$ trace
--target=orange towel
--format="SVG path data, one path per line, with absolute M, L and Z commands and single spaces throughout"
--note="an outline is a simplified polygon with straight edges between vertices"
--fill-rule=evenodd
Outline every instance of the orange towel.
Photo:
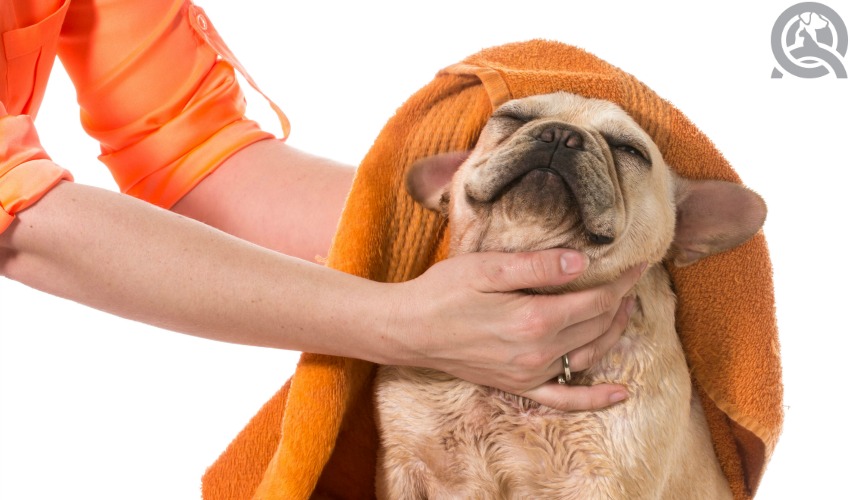
M 710 141 L 680 112 L 633 77 L 582 50 L 554 42 L 536 40 L 488 49 L 440 72 L 434 80 L 409 99 L 385 127 L 359 169 L 327 265 L 337 269 L 379 281 L 393 282 L 412 279 L 445 255 L 446 233 L 437 216 L 420 208 L 404 193 L 403 170 L 417 159 L 437 153 L 471 148 L 493 108 L 509 99 L 561 90 L 617 102 L 653 137 L 668 162 L 684 177 L 741 181 Z M 679 298 L 677 323 L 696 387 L 705 407 L 717 455 L 737 499 L 752 499 L 778 438 L 782 422 L 782 388 L 770 259 L 761 233 L 741 247 L 682 269 L 670 269 Z M 377 438 L 372 413 L 372 381 L 374 365 L 357 360 L 305 354 L 290 382 L 257 415 L 204 476 L 203 491 L 206 500 L 325 498 L 373 498 L 373 479 Z

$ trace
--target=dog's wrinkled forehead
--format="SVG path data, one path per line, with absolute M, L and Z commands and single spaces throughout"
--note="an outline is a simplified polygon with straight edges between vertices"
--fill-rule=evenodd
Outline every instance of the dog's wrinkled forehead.
M 510 116 L 527 121 L 543 118 L 556 118 L 573 123 L 596 128 L 605 126 L 608 122 L 617 122 L 622 120 L 633 121 L 624 110 L 612 102 L 603 100 L 585 98 L 574 94 L 562 93 L 557 93 L 550 95 L 536 95 L 509 101 L 501 106 L 494 112 L 494 116 Z
M 637 146 L 648 146 L 652 141 L 646 132 L 619 106 L 609 101 L 589 98 L 563 92 L 553 94 L 536 95 L 509 101 L 495 110 L 488 126 L 489 132 L 498 135 L 510 135 L 527 125 L 544 120 L 556 120 L 599 132 L 608 141 L 633 143 Z

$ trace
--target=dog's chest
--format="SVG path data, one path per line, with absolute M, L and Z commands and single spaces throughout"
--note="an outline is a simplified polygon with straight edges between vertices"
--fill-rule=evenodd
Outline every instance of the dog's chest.
M 391 367 L 383 368 L 378 379 L 379 422 L 386 455 L 385 466 L 392 466 L 395 459 L 412 462 L 430 478 L 432 488 L 444 488 L 446 497 L 460 497 L 470 494 L 492 498 L 623 498 L 659 484 L 659 477 L 666 474 L 690 415 L 690 378 L 673 325 L 674 301 L 662 269 L 646 275 L 636 290 L 641 302 L 623 339 L 598 365 L 578 377 L 578 383 L 616 382 L 625 384 L 631 393 L 628 401 L 603 411 L 563 413 L 434 371 Z

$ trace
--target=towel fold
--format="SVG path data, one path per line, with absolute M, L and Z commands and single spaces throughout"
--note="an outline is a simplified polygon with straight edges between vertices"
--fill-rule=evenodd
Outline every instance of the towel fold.
M 741 181 L 712 143 L 677 109 L 632 76 L 581 49 L 551 41 L 535 40 L 487 49 L 439 72 L 434 79 L 408 100 L 389 121 L 360 166 L 331 249 L 327 266 L 377 281 L 396 282 L 413 279 L 446 255 L 447 235 L 439 216 L 421 208 L 405 193 L 404 172 L 415 160 L 442 152 L 471 149 L 493 109 L 509 99 L 562 90 L 618 103 L 651 135 L 669 164 L 683 177 Z M 742 246 L 685 268 L 669 267 L 679 302 L 676 321 L 696 390 L 703 401 L 716 453 L 736 499 L 752 499 L 780 434 L 783 416 L 781 373 L 770 260 L 764 236 L 760 233 Z M 291 380 L 260 411 L 207 472 L 202 483 L 205 500 L 332 498 L 374 498 L 374 469 L 378 440 L 373 418 L 372 385 L 375 365 L 357 360 L 304 353 Z

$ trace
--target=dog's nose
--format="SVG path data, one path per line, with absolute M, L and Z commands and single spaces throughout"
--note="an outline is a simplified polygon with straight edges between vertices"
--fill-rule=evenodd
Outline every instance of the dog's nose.
M 543 142 L 550 143 L 556 143 L 571 149 L 575 149 L 579 150 L 583 149 L 583 139 L 580 133 L 576 131 L 556 126 L 548 127 L 539 132 L 537 139 Z

